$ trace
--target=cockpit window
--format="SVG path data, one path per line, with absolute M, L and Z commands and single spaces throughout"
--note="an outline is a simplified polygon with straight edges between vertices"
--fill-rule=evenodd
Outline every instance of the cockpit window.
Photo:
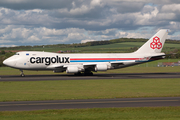
M 15 53 L 15 55 L 19 55 L 19 53 Z

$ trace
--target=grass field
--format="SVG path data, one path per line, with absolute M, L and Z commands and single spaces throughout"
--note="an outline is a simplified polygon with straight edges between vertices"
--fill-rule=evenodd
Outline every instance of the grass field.
M 179 79 L 135 79 L 137 80 L 131 79 L 120 79 L 118 80 L 79 80 L 75 81 L 71 80 L 67 81 L 41 81 L 9 82 L 0 82 L 0 101 L 11 101 L 34 100 L 45 100 L 68 99 L 84 99 L 105 98 L 111 98 L 134 97 L 151 97 L 176 96 L 180 96 L 180 91 L 179 87 L 180 83 Z M 180 72 L 180 66 L 172 67 L 157 67 L 158 62 L 177 62 L 179 59 L 163 59 L 165 60 L 156 61 L 122 69 L 112 70 L 105 72 L 97 72 L 100 73 L 105 73 L 103 74 L 110 73 L 157 73 L 176 72 Z M 7 67 L 0 67 L 0 75 L 21 75 L 19 70 Z M 51 71 L 24 71 L 25 75 L 40 74 L 55 74 Z M 58 74 L 60 73 L 55 73 Z
M 177 79 L 117 79 L 95 80 L 72 80 L 50 81 L 36 81 L 4 82 L 0 82 L 0 101 L 22 101 L 43 100 L 53 100 L 76 99 L 91 99 L 114 98 L 119 98 L 146 97 L 167 97 L 180 96 L 180 81 L 177 77 Z
M 168 78 L 169 79 L 121 79 L 99 80 L 79 80 L 46 81 L 32 81 L 10 82 L 0 82 L 0 101 L 18 101 L 41 100 L 80 99 L 90 99 L 113 98 L 152 97 L 167 97 L 180 96 L 180 79 L 176 78 L 172 79 Z M 57 110 L 26 111 L 6 112 L 0 112 L 0 120 L 22 120 L 26 119 L 51 120 L 90 120 L 140 120 L 157 120 L 161 119 L 166 120 L 180 120 L 180 107 L 159 107 L 151 108 L 153 107 L 147 108 L 105 108 L 83 109 Z M 177 62 L 178 59 L 166 59 L 158 61 L 143 64 L 136 66 L 116 70 L 112 70 L 105 72 L 100 73 L 157 73 L 176 72 L 180 72 L 180 67 L 157 67 L 157 64 L 161 62 Z M 14 69 L 7 67 L 0 67 L 0 75 L 18 75 L 20 74 L 19 70 Z M 40 74 L 53 74 L 53 71 L 25 71 L 25 75 Z
M 34 119 L 39 120 L 161 120 L 179 120 L 180 118 L 180 107 L 151 107 L 149 108 L 104 108 L 84 109 L 80 109 L 60 110 L 48 110 L 32 111 L 28 111 L 8 112 L 0 112 L 0 119 L 3 120 L 30 120 Z

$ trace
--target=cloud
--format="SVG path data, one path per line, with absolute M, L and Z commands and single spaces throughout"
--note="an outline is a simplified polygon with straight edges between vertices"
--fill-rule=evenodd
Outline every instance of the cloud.
M 18 45 L 0 45 L 0 47 L 16 47 Z
M 82 40 L 81 43 L 83 43 L 92 42 L 96 40 Z
M 60 43 L 69 42 L 67 43 L 79 42 L 83 39 L 85 39 L 89 37 L 84 33 L 85 31 L 84 29 L 70 28 L 58 30 L 56 29 L 51 29 L 43 27 L 37 28 L 24 28 L 24 26 L 22 26 L 19 28 L 16 26 L 8 26 L 0 30 L 1 31 L 2 31 L 0 35 L 0 43 L 15 43 L 23 45 L 36 43 L 37 44 L 41 43 L 42 44 L 56 44 Z M 11 30 L 8 29 L 11 28 Z M 50 40 L 52 41 L 49 41 Z
M 165 5 L 161 8 L 162 12 L 180 12 L 180 4 L 168 4 L 170 5 Z
M 54 9 L 63 8 L 70 7 L 70 4 L 68 3 L 72 3 L 73 0 L 63 1 L 65 0 L 50 0 L 52 1 L 46 0 L 1 0 L 0 2 L 0 6 L 3 7 L 4 7 L 16 10 L 22 10 L 37 9 Z
M 163 28 L 167 29 L 171 29 L 172 33 L 171 33 L 170 37 L 174 39 L 179 39 L 176 33 L 179 33 L 180 25 L 180 0 L 161 0 L 157 1 L 151 0 L 110 0 L 69 0 L 67 1 L 59 0 L 2 0 L 0 2 L 0 43 L 4 45 L 38 45 L 45 44 L 72 43 L 76 43 L 80 42 L 84 40 L 102 40 L 113 39 L 121 37 L 132 37 L 136 38 L 138 37 L 149 38 L 153 33 L 159 29 Z M 147 32 L 145 34 L 143 30 Z

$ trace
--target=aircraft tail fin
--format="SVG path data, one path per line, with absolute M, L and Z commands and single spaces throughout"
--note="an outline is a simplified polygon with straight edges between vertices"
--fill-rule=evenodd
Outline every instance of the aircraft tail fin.
M 162 49 L 168 34 L 168 30 L 166 29 L 162 29 L 160 30 L 152 37 L 143 45 L 136 51 L 134 52 L 137 53 L 141 53 L 139 54 L 148 53 L 160 53 Z

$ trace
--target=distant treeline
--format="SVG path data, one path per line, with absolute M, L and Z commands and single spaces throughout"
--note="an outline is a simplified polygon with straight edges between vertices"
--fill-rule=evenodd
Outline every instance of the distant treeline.
M 104 45 L 117 43 L 126 42 L 145 42 L 149 39 L 142 39 L 126 38 L 120 38 L 118 39 L 108 40 L 98 41 L 94 41 L 83 43 L 79 43 L 67 44 L 63 44 L 47 45 L 31 46 L 25 46 L 9 47 L 1 47 L 0 50 L 25 50 L 29 48 L 39 48 L 46 47 L 44 48 L 54 47 L 65 48 L 69 48 L 74 47 L 72 48 L 83 47 L 91 46 Z M 180 40 L 166 40 L 166 43 L 176 44 L 180 44 Z
M 174 50 L 167 53 L 166 54 L 166 59 L 172 58 L 175 59 L 180 58 L 180 49 L 174 49 Z
M 0 66 L 4 66 L 3 63 L 4 60 L 9 57 L 13 55 L 14 53 L 10 51 L 9 52 L 5 52 L 3 49 L 1 52 L 0 50 Z

